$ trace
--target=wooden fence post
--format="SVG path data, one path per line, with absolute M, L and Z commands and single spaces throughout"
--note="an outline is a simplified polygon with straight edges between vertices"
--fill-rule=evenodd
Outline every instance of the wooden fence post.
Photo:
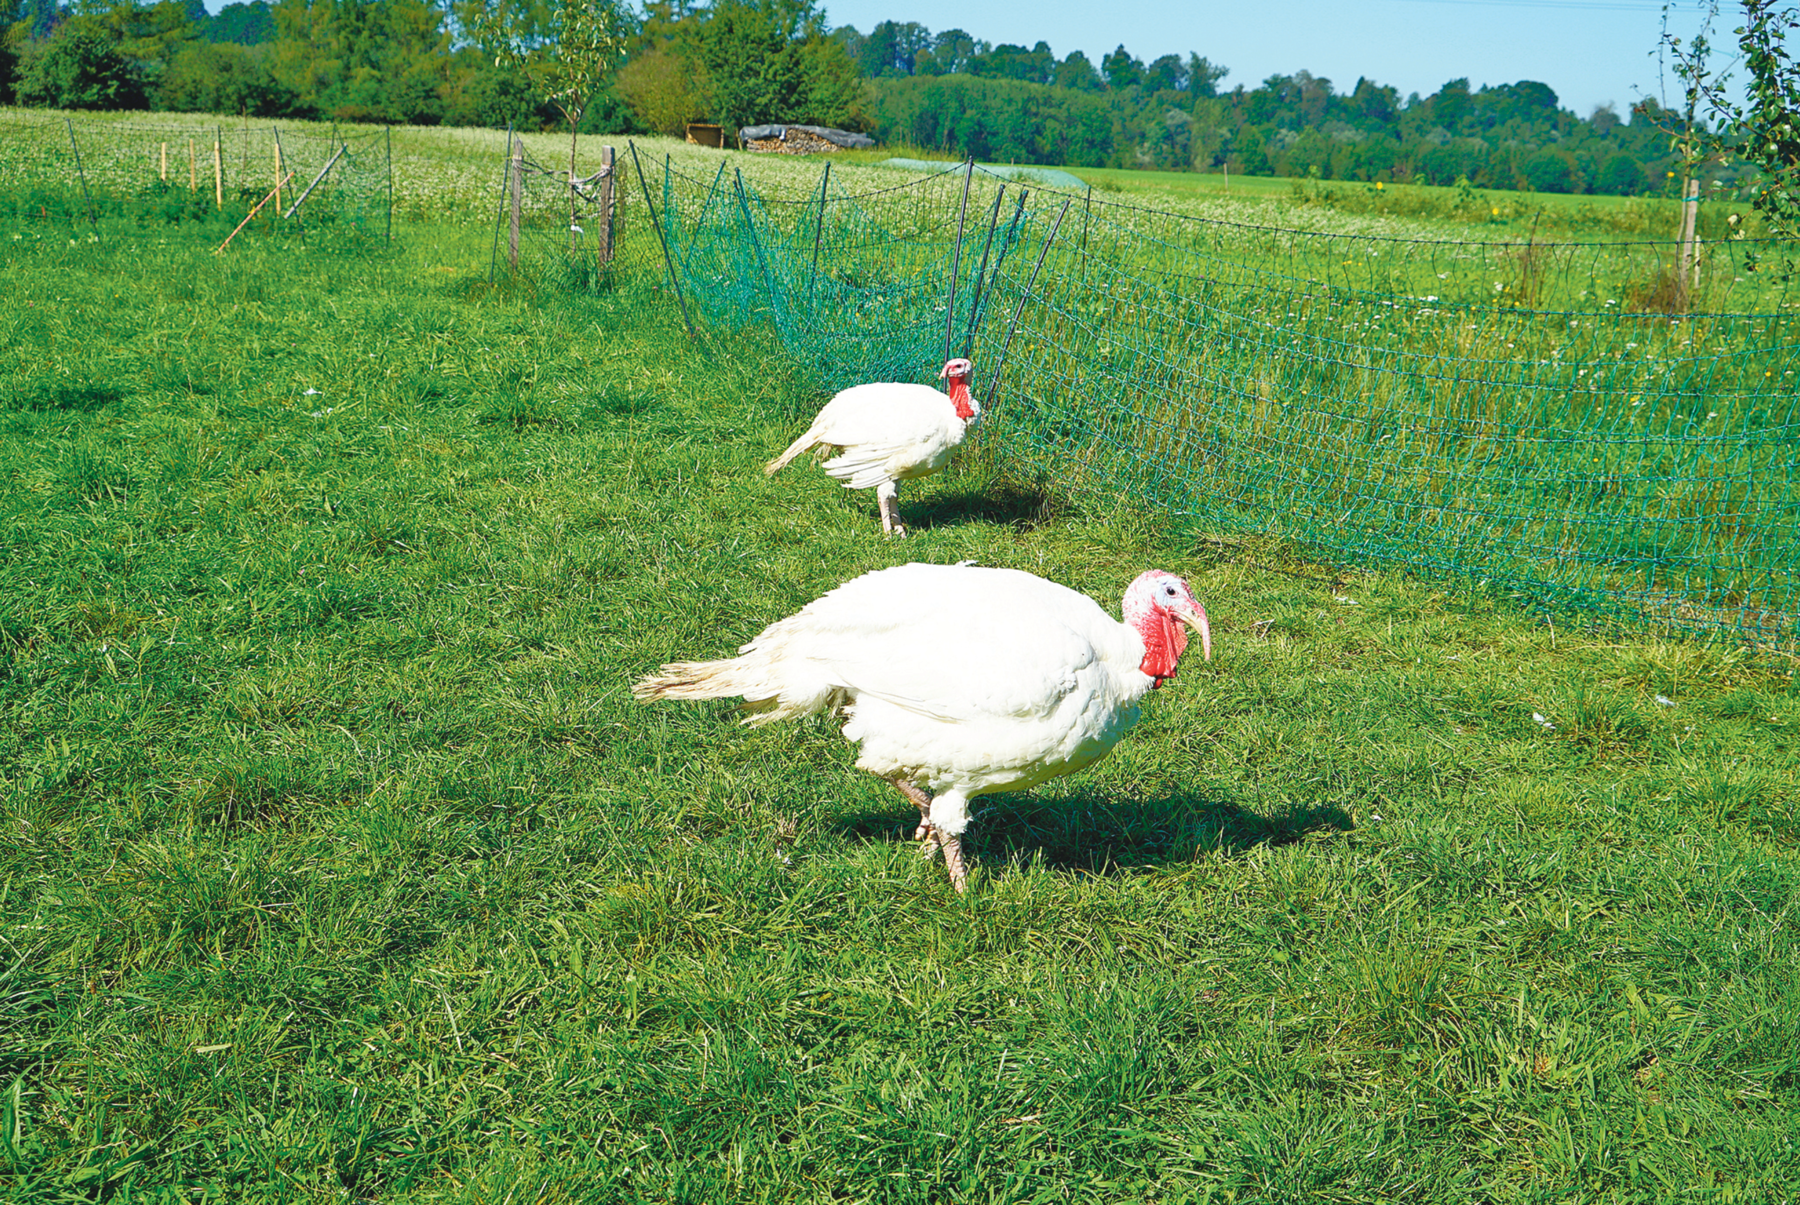
M 215 198 L 216 206 L 220 211 L 223 207 L 223 179 L 222 156 L 222 130 L 217 130 L 215 136 L 214 149 Z
M 191 136 L 188 140 L 189 144 L 190 174 L 190 193 L 197 191 L 197 161 L 195 141 Z
M 160 157 L 160 179 L 165 185 L 168 177 L 167 160 L 167 140 L 161 142 Z
M 274 163 L 275 171 L 274 175 L 275 185 L 273 194 L 277 214 L 282 210 L 281 190 L 284 177 L 282 149 L 278 127 L 273 127 L 274 139 Z
M 614 196 L 615 148 L 606 144 L 601 151 L 602 172 L 600 182 L 599 214 L 600 228 L 599 263 L 604 266 L 610 263 L 614 252 Z

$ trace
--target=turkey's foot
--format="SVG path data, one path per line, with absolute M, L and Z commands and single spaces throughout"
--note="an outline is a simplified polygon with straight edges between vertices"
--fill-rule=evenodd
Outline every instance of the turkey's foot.
M 967 873 L 961 849 L 960 837 L 946 837 L 934 830 L 942 850 L 949 877 L 958 894 L 966 892 L 967 880 Z
M 878 499 L 884 531 L 891 536 L 904 538 L 907 532 L 899 517 L 897 496 L 892 495 L 878 494 Z
M 907 779 L 896 777 L 887 780 L 920 810 L 920 822 L 913 835 L 914 840 L 924 843 L 921 853 L 928 857 L 936 853 L 935 846 L 927 842 L 927 838 L 934 830 L 929 821 L 931 798 L 928 794 Z

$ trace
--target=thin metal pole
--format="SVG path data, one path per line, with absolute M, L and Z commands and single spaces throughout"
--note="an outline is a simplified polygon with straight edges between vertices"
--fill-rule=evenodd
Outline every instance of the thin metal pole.
M 826 208 L 827 194 L 831 164 L 829 160 L 825 163 L 821 184 L 819 203 L 819 213 L 815 233 L 815 240 L 808 286 L 808 298 L 810 302 L 814 292 Z
M 736 187 L 746 226 L 746 231 L 756 252 L 759 266 L 765 282 L 765 290 L 768 295 L 771 314 L 775 315 L 777 311 L 775 293 L 770 277 L 760 241 L 756 236 L 754 222 L 748 206 L 747 197 L 743 184 L 740 171 L 734 169 Z
M 521 237 L 524 160 L 524 146 L 522 137 L 513 145 L 510 161 L 508 184 L 508 237 L 509 271 L 517 272 Z
M 990 406 L 997 402 L 1000 396 L 1001 375 L 1009 353 L 1011 342 L 1024 306 L 1034 287 L 1048 251 L 1072 202 L 1071 198 L 1066 200 L 1041 250 L 1032 274 L 1015 308 L 994 376 L 994 382 L 988 396 Z
M 697 212 L 695 227 L 695 236 L 689 243 L 683 257 L 683 272 L 687 270 L 688 265 L 699 244 L 699 231 L 705 221 L 714 197 L 718 192 L 723 173 L 728 165 L 721 163 L 707 194 Z
M 289 209 L 282 215 L 284 219 L 292 218 L 309 195 L 325 177 L 338 160 L 347 151 L 347 145 L 340 145 L 339 149 L 326 164 Z
M 964 186 L 962 197 L 957 240 L 953 253 L 953 261 L 948 293 L 944 358 L 946 362 L 950 359 L 954 337 L 956 288 L 960 267 L 960 257 L 966 224 L 967 203 L 972 180 L 974 163 L 972 155 L 967 161 Z
M 695 334 L 669 251 L 666 234 L 658 217 L 650 196 L 634 141 L 628 140 L 628 150 L 630 148 L 651 221 L 657 230 L 672 287 L 677 297 L 685 325 L 691 337 Z
M 97 227 L 97 218 L 90 193 L 71 120 L 65 118 L 78 170 L 78 176 L 81 183 L 89 214 L 91 227 Z
M 509 121 L 506 151 L 503 157 L 503 167 L 500 200 L 497 210 L 496 222 L 490 261 L 489 283 L 493 284 L 497 267 L 500 230 L 504 222 L 506 208 L 507 180 L 510 168 L 513 134 L 513 126 Z
M 1088 185 L 1084 198 L 1084 217 L 1080 245 L 1080 269 L 1082 279 L 1085 283 L 1087 263 L 1087 246 L 1089 226 L 1091 218 L 1091 210 L 1092 186 Z
M 391 243 L 392 239 L 393 193 L 393 173 L 391 139 L 391 126 L 385 127 L 386 139 L 386 147 L 387 201 L 386 241 Z
M 983 285 L 1001 203 L 1005 192 L 1006 184 L 1002 183 L 997 191 L 990 219 L 990 224 L 977 277 L 971 302 L 971 314 L 964 342 L 964 351 L 965 357 L 971 349 L 978 317 Z

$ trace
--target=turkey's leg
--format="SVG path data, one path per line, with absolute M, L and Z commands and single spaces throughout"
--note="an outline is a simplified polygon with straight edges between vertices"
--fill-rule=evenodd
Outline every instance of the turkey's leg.
M 921 854 L 929 859 L 941 851 L 953 886 L 960 894 L 966 890 L 967 873 L 961 850 L 960 837 L 946 835 L 930 823 L 929 817 L 931 797 L 913 783 L 903 778 L 896 777 L 888 780 L 908 799 L 920 808 L 921 820 L 913 838 L 921 843 Z
M 906 530 L 899 518 L 896 483 L 890 480 L 882 483 L 876 487 L 877 497 L 882 519 L 884 532 L 902 537 L 906 535 Z
M 966 890 L 967 874 L 961 851 L 960 836 L 945 836 L 934 828 L 933 833 L 942 849 L 945 863 L 952 883 L 959 894 Z
M 930 796 L 910 781 L 903 778 L 897 777 L 887 780 L 920 809 L 921 821 L 914 834 L 914 840 L 924 842 L 935 832 L 929 822 Z M 936 852 L 936 844 L 925 843 L 921 851 L 927 858 Z

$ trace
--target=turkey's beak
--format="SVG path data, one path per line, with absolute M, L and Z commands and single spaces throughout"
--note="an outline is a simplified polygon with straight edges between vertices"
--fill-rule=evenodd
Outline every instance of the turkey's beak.
M 1175 611 L 1176 617 L 1199 634 L 1202 645 L 1204 659 L 1211 661 L 1211 640 L 1209 623 L 1203 606 L 1196 603 L 1194 613 Z

